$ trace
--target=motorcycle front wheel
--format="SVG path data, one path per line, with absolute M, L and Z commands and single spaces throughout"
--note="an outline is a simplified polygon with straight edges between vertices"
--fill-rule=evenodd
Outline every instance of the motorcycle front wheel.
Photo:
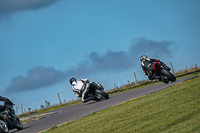
M 17 117 L 16 120 L 17 122 L 16 127 L 18 130 L 22 130 L 23 129 L 23 125 L 20 119 Z
M 164 75 L 172 82 L 176 81 L 176 77 L 169 71 L 165 69 L 161 69 L 161 75 Z
M 105 92 L 101 90 L 97 89 L 96 88 L 95 93 L 96 95 L 102 99 L 108 99 L 109 97 L 109 95 Z

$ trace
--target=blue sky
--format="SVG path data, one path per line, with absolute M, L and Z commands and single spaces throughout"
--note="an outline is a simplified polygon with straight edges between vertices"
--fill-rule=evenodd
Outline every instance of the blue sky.
M 148 56 L 160 59 L 168 64 L 171 61 L 178 60 L 193 56 L 199 55 L 200 45 L 200 0 L 153 0 L 149 1 L 145 0 L 41 0 L 0 0 L 0 75 L 0 91 L 2 95 L 8 97 L 16 103 L 27 101 L 71 89 L 68 82 L 70 77 L 83 78 L 88 78 L 93 81 L 100 81 L 134 71 L 141 69 L 139 59 L 141 55 L 145 54 Z

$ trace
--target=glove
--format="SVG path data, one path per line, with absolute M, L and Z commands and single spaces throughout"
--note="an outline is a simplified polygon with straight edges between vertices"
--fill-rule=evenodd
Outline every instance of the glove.
M 162 62 L 158 59 L 156 59 L 156 62 Z
M 148 75 L 147 72 L 144 72 L 144 75 Z
M 86 83 L 89 83 L 89 80 L 87 78 Z

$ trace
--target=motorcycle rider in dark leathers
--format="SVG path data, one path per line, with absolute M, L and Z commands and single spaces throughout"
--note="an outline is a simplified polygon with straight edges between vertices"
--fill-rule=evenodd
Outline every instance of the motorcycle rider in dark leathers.
M 160 65 L 164 67 L 166 69 L 170 71 L 171 70 L 168 66 L 158 59 L 149 58 L 145 55 L 144 55 L 142 56 L 141 56 L 140 60 L 141 62 L 141 66 L 145 75 L 147 75 L 150 80 L 151 80 L 154 78 L 152 77 L 154 73 L 153 66 L 155 62 L 160 62 Z M 158 78 L 160 81 L 159 77 Z
M 15 110 L 13 108 L 12 110 L 10 106 L 6 106 L 8 105 L 4 103 L 4 105 L 0 105 L 0 110 L 4 110 L 5 113 L 8 118 L 9 118 L 13 117 L 15 121 L 16 118 L 15 115 L 15 112 L 11 112 Z M 0 96 L 0 101 L 3 101 L 10 104 L 11 105 L 13 105 L 13 101 L 12 103 L 8 98 Z

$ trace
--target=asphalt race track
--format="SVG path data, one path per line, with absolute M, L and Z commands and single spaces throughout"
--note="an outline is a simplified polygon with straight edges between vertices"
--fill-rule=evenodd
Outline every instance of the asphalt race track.
M 108 100 L 101 101 L 99 102 L 95 102 L 91 101 L 87 103 L 81 103 L 79 104 L 66 107 L 52 111 L 46 113 L 46 115 L 44 115 L 41 117 L 43 118 L 36 121 L 31 122 L 24 125 L 24 129 L 19 131 L 16 129 L 10 130 L 10 133 L 35 133 L 40 132 L 44 130 L 48 129 L 52 127 L 69 121 L 74 120 L 92 113 L 118 104 L 131 99 L 145 95 L 164 89 L 170 86 L 170 85 L 174 85 L 185 81 L 190 78 L 186 77 L 188 78 L 179 79 L 175 82 L 171 82 L 167 84 L 162 83 L 157 85 L 147 87 L 131 91 L 115 95 L 111 96 L 110 97 Z

